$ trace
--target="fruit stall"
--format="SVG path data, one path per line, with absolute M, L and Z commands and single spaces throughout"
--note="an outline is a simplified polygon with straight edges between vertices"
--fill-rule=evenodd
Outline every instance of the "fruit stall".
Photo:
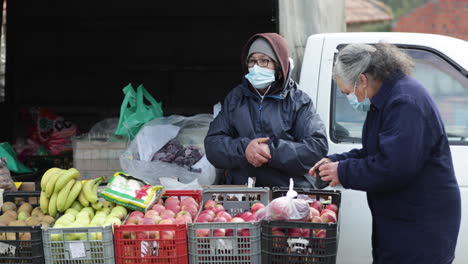
M 43 175 L 40 181 L 32 185 L 32 190 L 5 191 L 2 196 L 0 223 L 0 263 L 55 263 L 59 264 L 112 263 L 122 264 L 131 263 L 218 264 L 275 263 L 335 263 L 339 239 L 339 214 L 341 195 L 339 191 L 228 186 L 208 186 L 195 190 L 170 190 L 161 185 L 153 185 L 122 172 L 84 180 L 80 178 L 80 171 L 75 168 L 64 169 L 50 168 Z

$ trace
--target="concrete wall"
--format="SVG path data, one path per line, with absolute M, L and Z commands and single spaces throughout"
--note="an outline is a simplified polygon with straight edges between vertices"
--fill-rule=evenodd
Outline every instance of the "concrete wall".
M 293 74 L 293 78 L 298 82 L 300 73 L 304 51 L 307 39 L 311 34 L 334 32 L 346 32 L 345 5 L 345 0 L 279 0 L 279 32 L 287 39 L 290 50 L 290 56 L 294 59 L 295 67 Z

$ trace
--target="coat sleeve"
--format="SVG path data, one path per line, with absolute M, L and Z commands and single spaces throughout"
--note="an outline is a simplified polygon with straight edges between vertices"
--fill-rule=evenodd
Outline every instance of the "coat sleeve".
M 295 141 L 274 138 L 270 140 L 269 145 L 272 158 L 269 162 L 268 166 L 278 169 L 293 175 L 304 175 L 313 165 L 327 154 L 328 150 L 328 144 L 326 136 L 325 126 L 319 116 L 315 111 L 311 100 L 310 99 L 299 108 L 293 127 L 292 132 Z
M 365 156 L 364 152 L 365 153 L 363 149 L 352 149 L 351 151 L 340 154 L 335 154 L 326 156 L 329 158 L 333 161 L 339 161 L 347 159 L 359 159 L 364 157 Z
M 204 141 L 206 156 L 210 163 L 217 168 L 230 169 L 247 167 L 249 164 L 245 156 L 245 149 L 252 139 L 237 137 L 231 122 L 228 108 L 229 102 L 229 95 L 225 100 L 222 108 L 218 115 L 211 123 Z
M 338 176 L 343 187 L 370 192 L 394 191 L 402 188 L 408 184 L 421 170 L 425 162 L 429 159 L 430 151 L 435 142 L 431 127 L 421 109 L 410 98 L 404 99 L 401 98 L 391 103 L 387 110 L 389 112 L 384 119 L 379 134 L 379 141 L 378 152 L 372 155 L 368 155 L 364 158 L 353 158 L 340 161 L 338 167 Z

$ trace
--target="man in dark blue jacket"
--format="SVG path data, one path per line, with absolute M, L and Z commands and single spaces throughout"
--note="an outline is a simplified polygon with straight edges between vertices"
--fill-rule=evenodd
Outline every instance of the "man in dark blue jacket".
M 217 168 L 227 169 L 226 174 L 226 184 L 246 184 L 248 177 L 256 177 L 256 186 L 289 186 L 289 178 L 293 178 L 297 187 L 311 187 L 311 183 L 305 178 L 308 170 L 319 160 L 327 154 L 328 150 L 325 128 L 320 118 L 316 113 L 312 101 L 305 93 L 298 89 L 298 84 L 290 78 L 291 64 L 289 58 L 287 44 L 283 37 L 275 33 L 254 34 L 247 42 L 241 56 L 245 76 L 240 84 L 231 91 L 225 99 L 221 111 L 211 124 L 205 140 L 205 149 L 208 160 Z
M 372 46 L 365 44 L 349 44 L 338 54 L 334 72 L 336 81 L 342 92 L 347 95 L 350 104 L 357 110 L 367 112 L 362 134 L 362 149 L 355 149 L 345 153 L 332 155 L 324 159 L 329 163 L 319 166 L 320 176 L 332 186 L 341 183 L 343 187 L 367 192 L 368 203 L 373 218 L 372 237 L 374 264 L 448 264 L 453 262 L 461 218 L 461 202 L 460 191 L 454 173 L 449 143 L 441 117 L 436 105 L 424 87 L 414 79 L 408 76 L 413 66 L 411 59 L 396 47 L 385 43 L 380 43 Z M 309 173 L 314 176 L 315 165 Z

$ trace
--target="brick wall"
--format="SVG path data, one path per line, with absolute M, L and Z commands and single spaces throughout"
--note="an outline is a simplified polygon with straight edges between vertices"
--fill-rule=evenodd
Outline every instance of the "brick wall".
M 463 39 L 468 41 L 468 0 L 433 0 L 418 8 L 404 16 L 402 16 L 392 28 L 392 31 L 399 32 L 407 32 L 430 33 L 445 35 Z

